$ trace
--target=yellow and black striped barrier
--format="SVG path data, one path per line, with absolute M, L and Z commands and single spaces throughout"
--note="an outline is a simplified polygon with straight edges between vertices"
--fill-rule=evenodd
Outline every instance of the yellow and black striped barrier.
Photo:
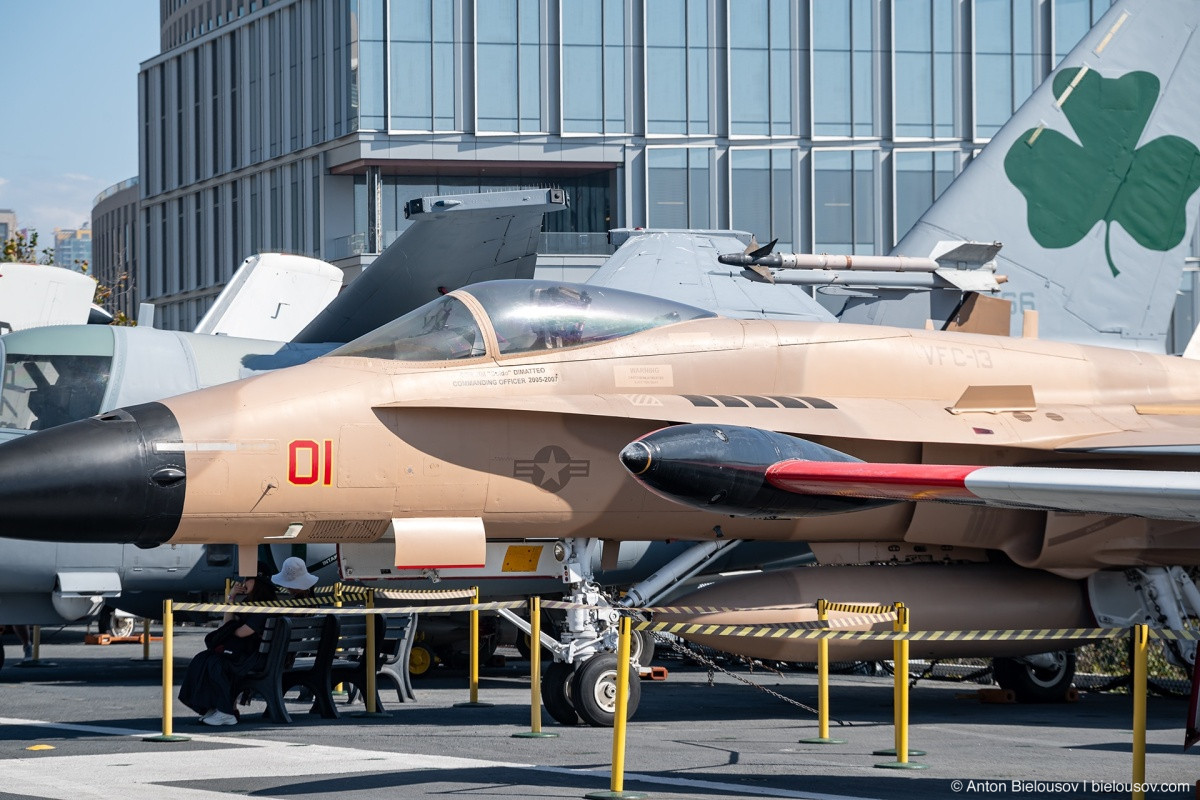
M 722 636 L 801 640 L 888 641 L 990 641 L 1104 639 L 1115 638 L 1127 634 L 1127 628 L 1079 628 L 1046 630 L 914 631 L 853 631 L 808 627 L 729 625 L 692 623 L 636 622 L 633 629 L 668 633 L 684 636 Z

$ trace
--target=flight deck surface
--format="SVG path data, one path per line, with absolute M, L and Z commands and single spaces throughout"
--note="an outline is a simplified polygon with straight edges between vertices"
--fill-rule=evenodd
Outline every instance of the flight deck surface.
M 441 670 L 415 684 L 418 702 L 398 704 L 394 690 L 382 690 L 387 718 L 353 717 L 363 706 L 341 706 L 343 718 L 329 721 L 306 713 L 306 704 L 288 703 L 297 722 L 284 726 L 261 720 L 262 701 L 253 703 L 238 726 L 208 728 L 175 700 L 174 732 L 191 740 L 167 743 L 142 740 L 161 731 L 161 643 L 151 645 L 151 662 L 142 661 L 142 645 L 83 645 L 83 626 L 43 631 L 42 659 L 56 666 L 18 667 L 19 649 L 6 638 L 9 660 L 0 673 L 0 798 L 94 798 L 217 800 L 222 797 L 323 798 L 574 798 L 609 788 L 612 730 L 559 726 L 544 716 L 543 730 L 560 734 L 554 739 L 513 738 L 530 728 L 528 665 L 510 650 L 506 666 L 483 668 L 478 698 L 491 707 L 455 707 L 469 699 L 466 671 Z M 815 715 L 718 672 L 710 685 L 706 669 L 664 659 L 671 675 L 666 682 L 644 682 L 640 707 L 627 732 L 625 790 L 657 798 L 776 798 L 1128 797 L 1131 778 L 1132 703 L 1128 694 L 1083 694 L 1077 703 L 1056 705 L 991 705 L 970 697 L 979 685 L 922 680 L 910 693 L 910 746 L 928 754 L 910 759 L 929 768 L 917 772 L 877 768 L 894 758 L 871 754 L 893 745 L 891 678 L 835 675 L 831 690 L 831 735 L 849 740 L 844 744 L 801 744 L 818 733 Z M 1168 791 L 1148 791 L 1150 798 L 1192 798 L 1200 770 L 1200 752 L 1182 753 L 1185 700 L 1150 696 L 1148 707 L 1147 783 L 1175 785 Z M 811 707 L 817 694 L 815 673 L 741 670 L 738 675 Z M 205 628 L 181 628 L 176 638 L 176 681 L 200 645 Z

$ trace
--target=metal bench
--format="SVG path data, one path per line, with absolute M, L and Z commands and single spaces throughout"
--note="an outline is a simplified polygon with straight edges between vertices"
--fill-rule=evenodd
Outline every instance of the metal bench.
M 315 709 L 325 718 L 335 718 L 339 715 L 333 704 L 330 671 L 337 642 L 339 626 L 337 618 L 332 615 L 306 616 L 271 616 L 267 620 L 259 650 L 261 658 L 257 668 L 235 680 L 233 686 L 233 697 L 258 695 L 268 704 L 263 716 L 272 721 L 289 724 L 293 721 L 284 701 L 284 693 L 297 686 L 305 686 L 313 692 Z
M 416 615 L 411 613 L 389 616 L 380 614 L 374 616 L 376 627 L 376 710 L 383 708 L 378 693 L 380 680 L 386 679 L 392 682 L 396 689 L 399 702 L 415 701 L 408 669 L 408 663 L 416 622 Z M 346 652 L 338 654 L 333 670 L 335 683 L 343 682 L 351 685 L 349 702 L 353 703 L 366 687 L 365 642 L 366 622 L 355 617 L 355 623 L 345 623 L 339 646 L 345 646 Z M 348 637 L 344 631 L 353 625 L 354 637 Z

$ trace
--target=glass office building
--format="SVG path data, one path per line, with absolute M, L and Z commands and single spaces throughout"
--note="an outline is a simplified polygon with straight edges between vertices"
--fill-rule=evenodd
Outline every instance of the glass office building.
M 1110 4 L 1106 0 L 162 0 L 162 54 L 144 63 L 139 74 L 140 204 L 135 290 L 138 300 L 158 303 L 158 326 L 187 329 L 196 323 L 243 257 L 264 250 L 295 252 L 328 260 L 355 274 L 404 228 L 403 203 L 419 195 L 528 186 L 560 186 L 569 192 L 571 209 L 547 219 L 545 242 L 553 250 L 556 231 L 577 248 L 615 226 L 742 228 L 789 251 L 885 253 Z

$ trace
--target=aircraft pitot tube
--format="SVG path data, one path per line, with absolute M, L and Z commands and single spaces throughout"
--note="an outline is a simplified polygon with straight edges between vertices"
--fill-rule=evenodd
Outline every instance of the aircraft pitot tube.
M 620 453 L 621 462 L 637 480 L 654 493 L 681 504 L 707 511 L 760 518 L 817 516 L 863 510 L 888 504 L 892 501 L 813 494 L 803 498 L 769 485 L 765 478 L 767 468 L 780 461 L 788 459 L 828 462 L 855 462 L 859 460 L 841 452 L 803 439 L 748 427 L 705 424 L 684 424 L 661 429 L 646 435 L 625 446 Z

